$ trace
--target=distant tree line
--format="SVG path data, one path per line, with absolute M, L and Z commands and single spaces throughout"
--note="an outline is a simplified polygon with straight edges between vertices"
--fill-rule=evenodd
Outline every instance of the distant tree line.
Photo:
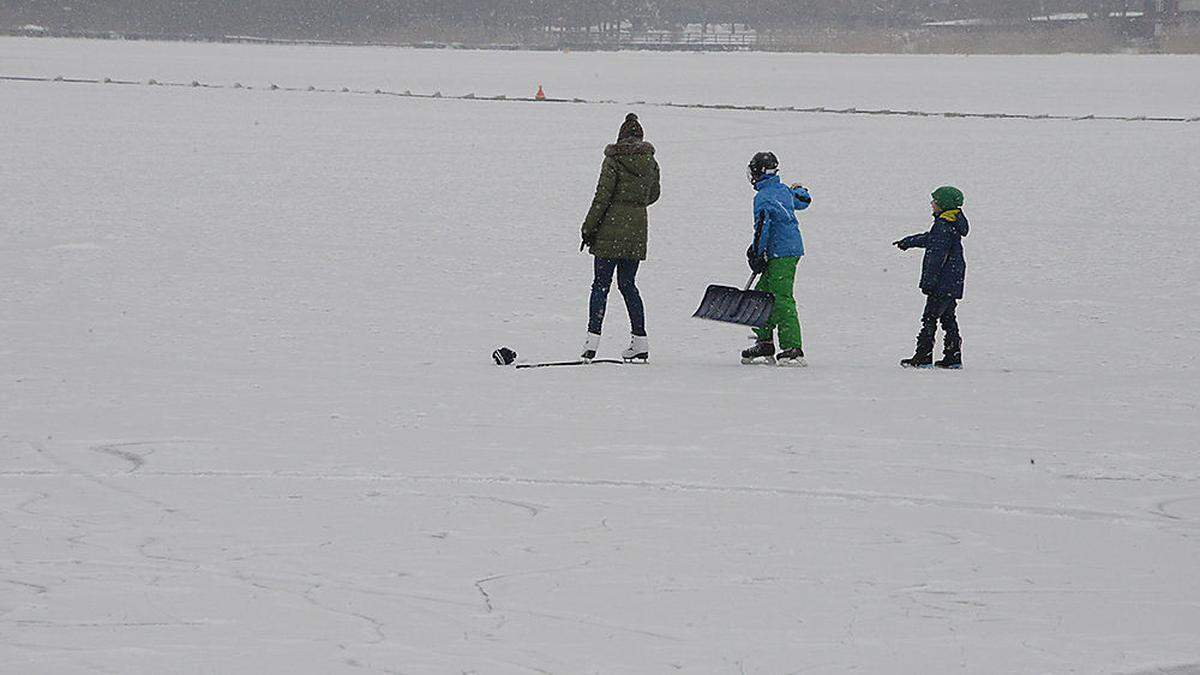
M 234 3 L 199 0 L 0 0 L 0 25 L 11 27 L 32 23 L 54 29 L 202 35 L 249 34 L 277 37 L 340 39 L 402 35 L 415 36 L 469 29 L 512 35 L 583 32 L 614 33 L 618 31 L 677 30 L 686 25 L 736 24 L 764 32 L 816 26 L 879 27 L 915 26 L 925 21 L 966 18 L 1027 19 L 1034 16 L 1068 12 L 1085 13 L 1097 19 L 1116 13 L 1138 10 L 1161 0 L 238 0 Z

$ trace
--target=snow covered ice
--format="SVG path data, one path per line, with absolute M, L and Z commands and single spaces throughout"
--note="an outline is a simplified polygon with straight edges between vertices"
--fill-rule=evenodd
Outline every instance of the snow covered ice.
M 64 41 L 0 38 L 0 75 L 222 84 L 222 89 L 0 80 L 0 671 L 18 673 L 124 672 L 699 673 L 1132 673 L 1200 671 L 1200 387 L 1197 383 L 1200 123 L 952 119 L 673 109 L 628 101 L 720 103 L 1061 114 L 1200 115 L 1197 57 L 934 57 L 504 53 Z M 649 366 L 517 370 L 492 366 L 491 350 L 507 344 L 529 359 L 572 358 L 584 333 L 591 260 L 576 248 L 602 154 L 626 112 L 637 111 L 662 167 L 663 197 L 650 211 L 650 257 L 639 274 L 652 346 Z M 812 189 L 796 289 L 810 367 L 800 371 L 739 366 L 745 330 L 689 318 L 708 283 L 741 283 L 751 228 L 744 162 L 764 148 L 779 155 L 783 175 Z M 965 371 L 903 372 L 920 319 L 919 257 L 897 253 L 890 241 L 928 226 L 928 191 L 949 181 L 964 189 L 971 221 L 966 298 L 960 307 Z M 530 96 L 540 81 L 550 96 L 621 100 L 619 106 L 420 99 L 265 89 L 267 85 Z M 628 342 L 624 310 L 614 293 L 599 356 L 615 356 Z

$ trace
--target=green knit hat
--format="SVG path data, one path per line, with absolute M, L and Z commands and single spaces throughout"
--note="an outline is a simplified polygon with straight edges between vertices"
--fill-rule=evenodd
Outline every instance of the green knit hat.
M 960 190 L 952 186 L 941 186 L 932 192 L 933 201 L 943 210 L 949 210 L 958 208 L 962 206 L 964 202 L 964 195 Z

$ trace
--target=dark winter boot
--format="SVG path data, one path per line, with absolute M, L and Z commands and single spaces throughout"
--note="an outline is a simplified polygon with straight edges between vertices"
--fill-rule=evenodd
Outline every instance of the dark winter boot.
M 741 363 L 748 365 L 758 363 L 773 364 L 775 361 L 775 346 L 773 342 L 769 341 L 758 341 L 753 348 L 742 351 L 741 356 L 742 356 Z
M 932 349 L 926 350 L 918 348 L 913 357 L 901 360 L 900 365 L 906 368 L 929 368 L 933 365 Z
M 943 359 L 937 361 L 934 366 L 938 368 L 949 369 L 962 369 L 961 348 L 961 341 L 954 342 L 947 342 L 944 346 L 944 352 Z

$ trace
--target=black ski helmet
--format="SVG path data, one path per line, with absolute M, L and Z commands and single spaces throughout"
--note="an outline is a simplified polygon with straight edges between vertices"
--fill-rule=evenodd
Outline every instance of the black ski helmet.
M 765 176 L 769 175 L 773 175 L 777 172 L 779 164 L 775 155 L 771 152 L 758 152 L 753 156 L 748 165 L 747 170 L 747 176 L 751 184 L 755 184 Z

